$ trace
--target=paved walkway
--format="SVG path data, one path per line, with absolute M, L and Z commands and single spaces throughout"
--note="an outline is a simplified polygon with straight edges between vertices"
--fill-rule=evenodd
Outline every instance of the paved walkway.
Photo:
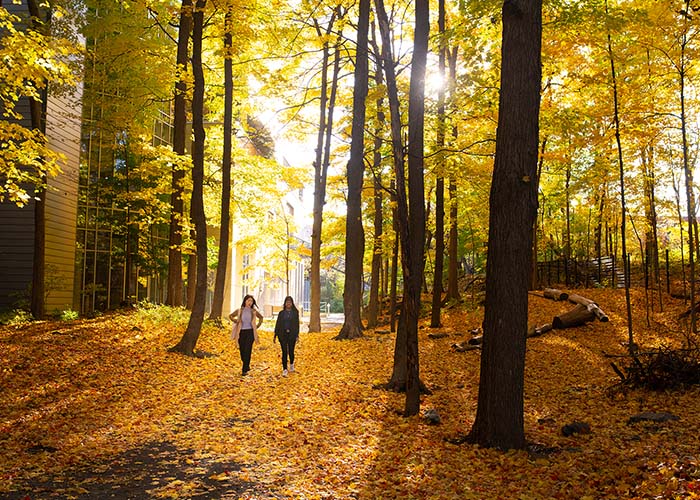
M 321 313 L 321 324 L 322 330 L 328 329 L 339 328 L 343 325 L 344 321 L 344 313 Z M 308 331 L 308 324 L 311 316 L 307 313 L 303 313 L 305 314 L 300 318 L 300 329 L 302 333 Z

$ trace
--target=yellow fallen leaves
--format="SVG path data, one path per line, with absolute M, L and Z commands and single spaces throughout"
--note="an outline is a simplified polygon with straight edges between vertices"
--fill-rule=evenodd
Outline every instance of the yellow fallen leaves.
M 432 340 L 421 330 L 421 377 L 433 393 L 422 397 L 422 407 L 437 409 L 443 424 L 427 425 L 420 417 L 402 418 L 403 395 L 373 389 L 390 378 L 395 336 L 370 332 L 354 341 L 332 341 L 335 332 L 304 333 L 297 353 L 296 372 L 282 378 L 279 347 L 268 330 L 253 350 L 251 375 L 241 378 L 238 348 L 228 340 L 228 330 L 205 326 L 197 348 L 214 356 L 193 360 L 166 351 L 179 340 L 187 317 L 181 313 L 159 314 L 157 309 L 59 325 L 43 322 L 20 329 L 0 328 L 1 381 L 0 404 L 0 491 L 30 492 L 31 483 L 45 486 L 58 477 L 75 475 L 76 467 L 92 467 L 107 482 L 114 457 L 150 442 L 170 443 L 182 457 L 178 460 L 168 456 L 166 472 L 147 481 L 147 495 L 162 498 L 185 498 L 212 491 L 225 498 L 417 498 L 424 499 L 485 498 L 560 499 L 581 498 L 700 498 L 699 438 L 696 431 L 700 424 L 699 391 L 656 394 L 640 392 L 611 395 L 606 390 L 616 379 L 601 352 L 623 353 L 624 297 L 620 291 L 593 290 L 583 293 L 598 302 L 611 318 L 611 324 L 593 323 L 581 328 L 555 331 L 528 342 L 525 400 L 527 438 L 551 450 L 545 453 L 503 452 L 448 442 L 468 432 L 475 415 L 478 386 L 479 352 L 453 353 L 448 347 L 482 322 L 478 312 L 451 312 L 444 318 L 446 337 Z M 671 300 L 664 320 L 647 329 L 643 313 L 634 328 L 641 344 L 675 336 Z M 662 425 L 627 425 L 628 416 L 643 410 L 675 412 L 682 420 Z M 533 297 L 530 304 L 534 317 L 551 318 L 565 305 Z M 562 437 L 560 427 L 573 421 L 585 421 L 591 425 L 591 434 Z M 91 482 L 76 486 L 90 491 Z M 112 477 L 115 488 L 122 478 Z

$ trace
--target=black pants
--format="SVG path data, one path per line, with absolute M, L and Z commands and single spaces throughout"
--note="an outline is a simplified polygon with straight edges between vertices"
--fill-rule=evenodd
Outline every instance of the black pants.
M 280 343 L 282 350 L 282 361 L 283 369 L 287 370 L 288 362 L 288 357 L 290 363 L 294 365 L 294 349 L 298 335 L 290 333 L 284 332 L 280 336 Z
M 240 331 L 240 335 L 238 340 L 241 358 L 243 364 L 242 369 L 243 376 L 250 370 L 250 363 L 252 351 L 254 340 L 254 336 L 253 329 L 244 329 Z

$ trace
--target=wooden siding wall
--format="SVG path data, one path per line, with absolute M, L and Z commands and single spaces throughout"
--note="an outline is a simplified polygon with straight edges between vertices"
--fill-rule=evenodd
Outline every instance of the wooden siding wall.
M 62 173 L 49 180 L 46 204 L 46 289 L 48 297 L 45 309 L 47 314 L 74 307 L 74 293 L 78 171 L 79 167 L 82 83 L 75 89 L 74 95 L 59 98 L 49 97 L 47 105 L 47 125 L 46 132 L 50 147 L 64 155 L 66 159 L 61 163 Z M 34 246 L 34 200 L 21 209 L 11 203 L 0 203 L 0 309 L 7 309 L 27 304 L 32 277 Z M 24 127 L 31 127 L 28 99 L 21 99 L 16 108 L 23 118 L 20 122 Z M 19 3 L 8 2 L 3 6 L 13 14 L 24 15 L 27 11 L 26 0 Z
M 32 278 L 34 229 L 34 205 L 33 200 L 25 206 L 19 209 L 14 203 L 8 202 L 0 203 L 0 309 L 9 309 L 28 304 L 28 293 Z M 28 103 L 27 99 L 20 101 L 16 109 L 26 118 L 20 121 L 21 125 L 31 127 Z
M 63 173 L 49 180 L 49 188 L 46 195 L 46 288 L 48 293 L 46 308 L 47 313 L 69 309 L 77 310 L 77 304 L 74 303 L 76 236 L 81 120 L 81 108 L 82 86 L 78 86 L 73 96 L 57 97 L 49 97 L 47 107 L 47 138 L 52 149 L 60 152 L 66 157 L 61 166 Z

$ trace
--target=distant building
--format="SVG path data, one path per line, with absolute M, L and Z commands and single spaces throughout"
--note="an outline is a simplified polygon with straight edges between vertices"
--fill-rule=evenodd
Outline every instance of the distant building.
M 64 154 L 66 159 L 58 176 L 50 179 L 46 199 L 46 314 L 72 309 L 86 315 L 145 300 L 156 303 L 165 302 L 167 289 L 168 223 L 163 213 L 151 224 L 138 195 L 140 190 L 151 188 L 151 173 L 138 170 L 142 159 L 130 149 L 130 138 L 125 133 L 102 126 L 100 103 L 119 97 L 110 95 L 84 106 L 80 103 L 83 95 L 101 96 L 103 91 L 91 78 L 93 67 L 85 70 L 85 87 L 80 86 L 68 97 L 49 96 L 46 103 L 46 132 L 50 147 Z M 224 316 L 239 307 L 244 293 L 252 293 L 266 315 L 271 315 L 289 293 L 300 307 L 308 293 L 305 289 L 305 264 L 299 257 L 289 258 L 289 276 L 271 268 L 269 248 L 257 248 L 254 241 L 242 239 L 239 220 L 232 215 L 230 255 L 224 301 Z M 27 304 L 31 282 L 34 242 L 34 202 L 21 209 L 8 202 L 0 204 L 0 309 L 9 309 Z M 252 154 L 270 157 L 274 147 L 268 131 L 251 118 L 246 136 L 235 138 Z M 281 225 L 286 216 L 295 222 L 294 226 L 304 228 L 301 191 L 286 195 L 279 210 L 268 213 L 269 224 Z M 151 145 L 171 145 L 173 135 L 172 112 L 168 104 L 164 104 L 153 121 Z M 22 102 L 18 109 L 25 118 L 22 123 L 29 128 L 28 102 Z M 304 245 L 298 234 L 290 234 L 288 240 L 291 249 Z M 10 4 L 4 8 L 22 13 L 27 11 L 26 3 Z M 209 300 L 213 291 L 214 270 L 210 270 Z M 218 239 L 218 229 L 210 227 L 207 234 Z M 160 194 L 163 203 L 169 202 L 169 193 Z M 273 256 L 278 265 L 282 254 Z M 87 45 L 97 43 L 88 39 Z

